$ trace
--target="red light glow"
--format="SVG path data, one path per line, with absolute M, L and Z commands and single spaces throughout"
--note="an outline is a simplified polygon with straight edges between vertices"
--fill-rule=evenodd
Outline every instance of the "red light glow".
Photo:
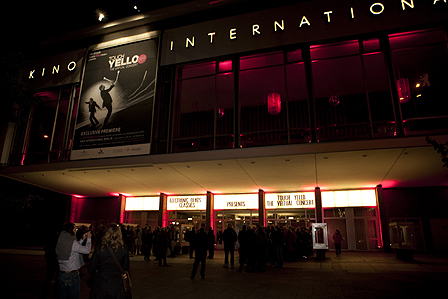
M 397 180 L 386 180 L 382 182 L 381 181 L 381 185 L 384 187 L 382 188 L 392 188 L 397 186 L 400 182 Z
M 278 115 L 281 111 L 281 99 L 280 94 L 276 93 L 271 93 L 267 95 L 268 107 L 268 113 L 272 115 Z

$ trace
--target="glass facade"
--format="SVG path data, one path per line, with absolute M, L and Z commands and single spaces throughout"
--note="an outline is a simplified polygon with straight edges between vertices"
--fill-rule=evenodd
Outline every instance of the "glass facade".
M 159 68 L 151 153 L 155 154 L 293 144 L 315 142 L 398 137 L 444 133 L 448 132 L 448 104 L 445 100 L 448 62 L 447 37 L 444 29 L 431 29 L 332 42 L 297 46 L 269 52 L 247 55 L 237 55 L 213 60 Z M 28 123 L 17 126 L 10 161 L 11 165 L 68 161 L 78 102 L 77 86 L 73 85 L 56 89 L 40 91 L 35 94 L 40 100 L 31 109 Z
M 315 142 L 395 137 L 401 136 L 448 132 L 446 101 L 441 100 L 447 89 L 441 82 L 447 81 L 445 70 L 448 60 L 446 32 L 441 29 L 435 29 L 367 38 L 355 39 L 245 56 L 236 56 L 223 61 L 217 60 L 180 66 L 176 67 L 176 86 L 172 136 L 172 145 L 169 150 L 164 147 L 154 153 L 163 153 Z M 400 78 L 407 78 L 410 85 L 411 95 L 404 101 L 400 99 L 401 87 Z
M 36 102 L 31 108 L 29 114 L 29 120 L 27 126 L 27 130 L 23 140 L 23 152 L 15 157 L 23 156 L 15 161 L 17 163 L 28 164 L 58 162 L 67 160 L 69 155 L 74 126 L 74 120 L 76 116 L 76 109 L 74 109 L 78 101 L 78 90 L 75 85 L 68 87 L 45 91 L 35 93 Z

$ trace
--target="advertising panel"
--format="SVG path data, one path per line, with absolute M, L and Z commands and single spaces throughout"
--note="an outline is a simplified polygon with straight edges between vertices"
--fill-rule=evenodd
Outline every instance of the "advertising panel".
M 158 38 L 149 40 L 101 50 L 93 51 L 88 53 L 78 110 L 71 160 L 113 157 L 149 154 L 151 129 L 153 110 L 157 57 Z
M 258 194 L 239 194 L 235 195 L 214 195 L 214 210 L 239 210 L 254 209 L 258 209 L 259 205 L 258 198 Z
M 265 194 L 265 209 L 286 209 L 307 208 L 315 208 L 315 192 L 298 192 L 296 193 L 269 193 Z
M 167 210 L 176 210 L 180 211 L 193 210 L 206 210 L 207 199 L 206 196 L 168 196 L 167 199 Z

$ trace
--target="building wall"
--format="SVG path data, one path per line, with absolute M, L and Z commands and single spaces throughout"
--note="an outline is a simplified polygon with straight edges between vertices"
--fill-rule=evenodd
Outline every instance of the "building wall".
M 431 227 L 431 223 L 435 221 L 441 223 L 447 223 L 448 217 L 446 212 L 448 209 L 448 188 L 438 187 L 426 187 L 422 188 L 390 189 L 384 189 L 384 199 L 386 214 L 385 220 L 389 222 L 395 218 L 409 219 L 414 218 L 420 218 L 421 221 L 424 245 L 427 252 L 440 251 L 442 248 L 437 240 L 441 238 L 446 234 L 447 228 L 443 229 L 438 226 Z
M 77 223 L 89 223 L 93 225 L 94 231 L 101 224 L 106 225 L 113 222 L 119 222 L 120 201 L 120 197 L 102 198 L 77 198 L 72 198 L 70 213 L 69 217 L 69 221 Z

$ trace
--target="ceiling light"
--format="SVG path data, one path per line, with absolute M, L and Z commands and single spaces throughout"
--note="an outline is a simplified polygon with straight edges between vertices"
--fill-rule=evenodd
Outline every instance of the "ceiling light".
M 98 21 L 100 21 L 100 22 L 104 20 L 105 19 L 105 15 L 104 14 L 100 12 L 99 14 L 98 12 Z

